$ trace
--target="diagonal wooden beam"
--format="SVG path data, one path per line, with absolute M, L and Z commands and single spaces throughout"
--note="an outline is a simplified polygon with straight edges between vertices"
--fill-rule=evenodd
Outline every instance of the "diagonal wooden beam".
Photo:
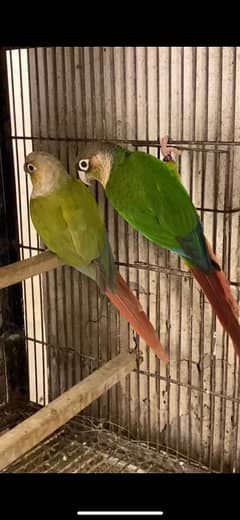
M 0 289 L 13 285 L 24 280 L 28 278 L 50 270 L 55 268 L 64 264 L 57 256 L 47 250 L 46 252 L 40 254 L 25 260 L 13 263 L 6 266 L 0 268 Z
M 21 456 L 37 445 L 94 401 L 132 371 L 142 359 L 137 356 L 135 350 L 131 353 L 124 353 L 120 354 L 67 391 L 60 396 L 45 407 L 0 437 L 0 470 L 12 463 Z

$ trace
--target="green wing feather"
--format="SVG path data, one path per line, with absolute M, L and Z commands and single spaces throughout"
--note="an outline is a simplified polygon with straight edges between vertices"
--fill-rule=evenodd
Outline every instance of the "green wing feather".
M 95 200 L 86 186 L 82 183 L 69 177 L 68 181 L 62 185 L 56 190 L 46 196 L 42 196 L 31 199 L 30 204 L 31 217 L 34 225 L 47 247 L 68 265 L 75 267 L 95 280 L 99 283 L 101 289 L 114 286 L 115 267 L 111 251 L 101 215 Z
M 213 269 L 210 260 L 198 215 L 187 192 L 182 184 L 176 168 L 171 168 L 163 162 L 150 155 L 140 152 L 126 152 L 122 149 L 115 156 L 110 178 L 106 187 L 106 194 L 114 207 L 120 214 L 127 221 L 147 238 L 162 247 L 170 249 L 186 259 L 190 263 L 197 266 L 206 271 Z

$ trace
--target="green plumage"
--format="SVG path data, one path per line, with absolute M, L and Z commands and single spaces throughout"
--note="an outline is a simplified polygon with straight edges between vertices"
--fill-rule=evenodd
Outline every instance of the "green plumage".
M 183 186 L 175 168 L 168 165 L 154 157 L 143 152 L 130 152 L 117 145 L 111 152 L 113 156 L 113 162 L 110 176 L 106 188 L 106 194 L 110 202 L 120 215 L 147 238 L 162 247 L 167 248 L 183 257 L 190 265 L 198 267 L 206 272 L 215 268 L 209 257 L 200 221 L 196 211 L 187 192 Z
M 107 287 L 114 288 L 115 266 L 101 215 L 95 200 L 86 186 L 77 180 L 68 177 L 65 182 L 60 184 L 55 190 L 44 196 L 38 196 L 30 200 L 30 210 L 32 221 L 42 239 L 49 249 L 56 254 L 66 264 L 77 268 L 85 274 L 97 281 L 103 290 Z
M 43 240 L 51 251 L 55 252 L 66 264 L 70 264 L 77 267 L 81 267 L 87 265 L 93 260 L 99 256 L 103 247 L 104 226 L 95 201 L 90 194 L 88 189 L 80 182 L 69 177 L 66 182 L 51 193 L 31 199 L 30 204 L 30 210 L 33 223 Z

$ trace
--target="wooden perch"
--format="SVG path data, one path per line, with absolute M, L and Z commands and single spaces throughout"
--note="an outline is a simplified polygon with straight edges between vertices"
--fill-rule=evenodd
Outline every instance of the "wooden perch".
M 137 365 L 140 360 L 136 358 L 136 352 L 129 353 L 123 353 L 117 356 L 79 383 L 64 393 L 45 407 L 0 437 L 0 471 L 37 445 L 56 430 L 61 427 L 72 418 L 107 391 L 123 377 L 129 374 Z
M 4 288 L 22 281 L 28 278 L 44 272 L 48 271 L 64 264 L 57 256 L 47 250 L 46 252 L 40 254 L 25 260 L 13 263 L 6 266 L 0 268 L 0 289 Z

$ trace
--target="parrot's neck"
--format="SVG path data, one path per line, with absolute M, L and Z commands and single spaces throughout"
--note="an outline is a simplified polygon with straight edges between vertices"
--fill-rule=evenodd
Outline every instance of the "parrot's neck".
M 115 170 L 121 162 L 123 162 L 125 158 L 129 153 L 127 149 L 120 147 L 122 146 L 116 146 L 111 149 L 111 153 L 105 152 L 105 163 L 103 168 L 102 166 L 99 177 L 99 180 L 103 186 L 105 190 L 110 179 L 112 172 L 114 166 Z
M 104 189 L 106 189 L 105 188 L 110 176 L 113 160 L 112 154 L 107 151 L 100 151 L 97 153 L 95 155 L 92 159 L 92 165 L 94 172 L 94 178 L 103 185 Z
M 33 187 L 32 191 L 31 196 L 32 199 L 36 198 L 40 196 L 46 196 L 60 188 L 60 186 L 68 181 L 69 177 L 67 174 L 63 174 L 63 172 L 59 172 L 59 175 L 53 175 L 55 176 L 47 175 L 43 175 L 45 176 L 39 175 L 39 176 L 35 174 L 32 177 L 32 183 Z
M 101 183 L 105 190 L 111 175 L 113 166 L 116 167 L 124 158 L 128 151 L 120 146 L 107 143 L 104 143 L 101 149 L 94 154 L 91 159 L 91 176 L 89 176 L 90 179 L 94 179 Z

